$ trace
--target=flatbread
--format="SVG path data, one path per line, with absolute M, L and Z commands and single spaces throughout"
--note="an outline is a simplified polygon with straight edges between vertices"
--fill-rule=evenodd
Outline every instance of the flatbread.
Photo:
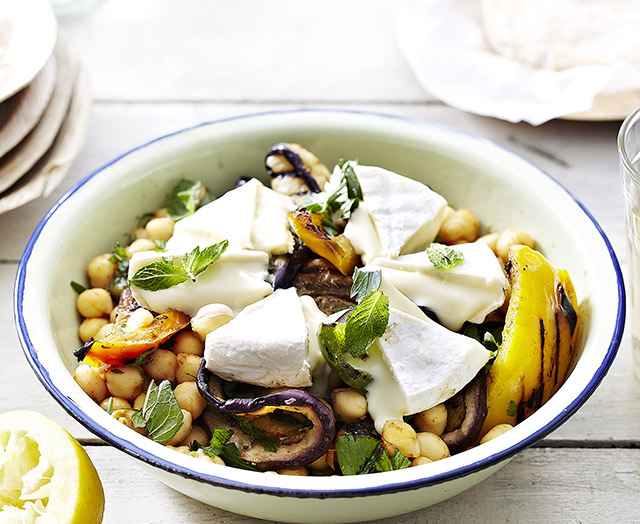
M 482 9 L 483 30 L 488 44 L 495 52 L 535 68 L 563 70 L 582 65 L 611 65 L 622 61 L 640 69 L 640 0 L 483 0 Z

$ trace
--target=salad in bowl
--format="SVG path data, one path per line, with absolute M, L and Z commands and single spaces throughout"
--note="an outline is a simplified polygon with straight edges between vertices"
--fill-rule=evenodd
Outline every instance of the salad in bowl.
M 106 442 L 133 457 L 167 485 L 200 501 L 237 513 L 286 522 L 353 522 L 407 513 L 451 497 L 487 478 L 520 452 L 563 424 L 595 390 L 614 359 L 624 324 L 624 291 L 617 259 L 596 221 L 562 186 L 530 163 L 490 142 L 440 124 L 367 112 L 302 110 L 250 115 L 208 123 L 160 138 L 122 155 L 78 183 L 53 207 L 34 231 L 19 265 L 15 290 L 15 320 L 27 359 L 46 389 L 71 415 Z
M 214 197 L 201 180 L 179 179 L 164 206 L 145 213 L 124 247 L 116 242 L 113 252 L 98 254 L 87 263 L 88 289 L 76 282 L 78 312 L 83 318 L 77 332 L 84 345 L 74 353 L 80 363 L 73 378 L 92 399 L 123 424 L 155 441 L 218 465 L 295 475 L 356 475 L 430 464 L 500 436 L 540 407 L 562 384 L 570 366 L 576 338 L 578 303 L 570 276 L 535 250 L 535 241 L 527 231 L 511 228 L 480 235 L 480 220 L 471 209 L 449 207 L 446 199 L 423 183 L 378 166 L 362 166 L 355 160 L 342 160 L 331 170 L 301 144 L 279 142 L 265 154 L 269 186 L 255 178 L 241 177 L 233 189 Z

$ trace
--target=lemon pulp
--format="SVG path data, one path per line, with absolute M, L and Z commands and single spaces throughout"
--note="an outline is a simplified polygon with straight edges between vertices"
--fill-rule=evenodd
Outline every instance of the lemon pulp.
M 104 492 L 98 475 L 90 459 L 80 444 L 62 427 L 40 414 L 29 411 L 14 411 L 0 414 L 0 524 L 100 524 L 104 510 Z

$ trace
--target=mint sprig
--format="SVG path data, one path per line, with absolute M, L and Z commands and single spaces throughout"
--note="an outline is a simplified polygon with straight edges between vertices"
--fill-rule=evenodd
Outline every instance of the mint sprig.
M 429 259 L 436 269 L 443 270 L 451 269 L 459 265 L 464 260 L 464 256 L 461 252 L 443 244 L 433 242 L 426 250 Z
M 356 175 L 354 167 L 358 164 L 356 160 L 341 160 L 334 169 L 334 173 L 322 192 L 309 195 L 300 207 L 310 212 L 323 213 L 323 226 L 328 233 L 335 235 L 339 234 L 339 228 L 334 224 L 334 219 L 341 218 L 348 220 L 363 198 L 362 190 Z
M 373 344 L 378 337 L 382 336 L 387 326 L 389 318 L 389 299 L 379 289 L 368 293 L 347 317 L 345 328 L 345 345 L 349 352 L 354 358 L 361 358 Z
M 222 428 L 215 428 L 210 442 L 209 446 L 200 446 L 203 452 L 210 457 L 218 456 L 224 460 L 225 465 L 242 469 L 254 471 L 258 471 L 258 469 L 240 458 L 240 454 L 237 445 L 228 441 L 234 433 L 233 430 Z
M 165 258 L 142 267 L 132 277 L 129 282 L 141 289 L 149 291 L 156 291 L 170 288 L 188 280 L 196 281 L 196 277 L 218 259 L 228 246 L 228 241 L 224 240 L 201 250 L 198 245 L 189 253 L 185 254 L 181 259 L 181 265 L 175 265 L 173 259 Z
M 381 283 L 382 275 L 381 270 L 369 271 L 365 271 L 355 268 L 353 275 L 353 282 L 350 293 L 350 298 L 355 298 L 357 303 L 359 302 L 372 291 L 379 289 Z
M 194 213 L 197 208 L 202 202 L 200 196 L 201 194 L 202 182 L 198 180 L 181 179 L 172 190 L 167 201 L 167 213 L 168 217 L 175 221 L 179 220 Z
M 151 438 L 156 442 L 163 444 L 171 440 L 177 433 L 182 425 L 184 416 L 171 388 L 171 384 L 168 380 L 164 380 L 158 385 L 152 381 L 149 385 L 146 395 L 145 402 L 142 409 L 136 412 L 132 418 L 132 422 L 135 428 L 146 428 Z

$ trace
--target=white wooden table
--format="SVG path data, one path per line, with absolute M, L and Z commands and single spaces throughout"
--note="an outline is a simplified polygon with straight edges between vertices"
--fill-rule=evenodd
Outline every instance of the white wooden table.
M 92 76 L 95 103 L 86 146 L 63 183 L 51 196 L 0 216 L 0 325 L 3 335 L 3 364 L 0 368 L 0 412 L 20 408 L 40 411 L 65 426 L 83 443 L 95 464 L 106 490 L 105 524 L 176 523 L 247 523 L 260 522 L 197 503 L 157 482 L 132 459 L 106 445 L 74 421 L 51 398 L 32 373 L 22 353 L 13 324 L 11 292 L 18 261 L 29 236 L 46 211 L 67 188 L 115 156 L 164 133 L 222 117 L 280 108 L 313 107 L 352 108 L 407 115 L 446 123 L 490 139 L 513 150 L 537 164 L 566 186 L 594 215 L 610 239 L 626 271 L 623 207 L 615 143 L 619 123 L 554 121 L 536 128 L 467 114 L 439 103 L 421 89 L 397 48 L 386 5 L 381 1 L 352 0 L 315 2 L 250 0 L 231 2 L 208 0 L 102 0 L 88 11 L 59 19 Z M 441 522 L 640 522 L 640 383 L 632 375 L 629 337 L 625 335 L 617 360 L 598 390 L 570 421 L 530 450 L 526 450 L 490 479 L 457 497 L 433 507 L 389 520 L 396 523 Z

